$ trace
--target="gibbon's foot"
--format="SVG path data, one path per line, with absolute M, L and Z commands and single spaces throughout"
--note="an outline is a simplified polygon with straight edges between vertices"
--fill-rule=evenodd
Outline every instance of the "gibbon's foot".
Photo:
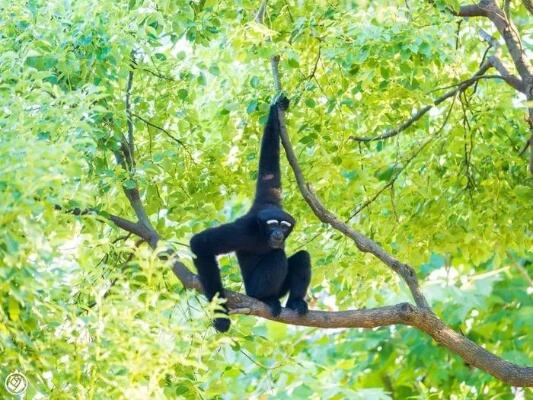
M 288 299 L 287 304 L 286 302 L 286 307 L 291 309 L 295 311 L 301 316 L 307 314 L 308 310 L 308 305 L 306 301 L 302 299 Z
M 229 330 L 231 323 L 229 319 L 227 318 L 217 318 L 213 320 L 213 325 L 218 332 L 226 332 Z
M 269 306 L 272 316 L 276 317 L 280 315 L 282 308 L 279 299 L 263 299 L 263 303 L 264 302 Z

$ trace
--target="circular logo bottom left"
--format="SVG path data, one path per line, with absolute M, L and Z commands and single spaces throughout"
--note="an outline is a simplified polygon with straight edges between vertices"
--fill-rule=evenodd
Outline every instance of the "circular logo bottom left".
M 26 391 L 28 384 L 27 378 L 23 374 L 19 372 L 13 372 L 6 377 L 5 383 L 5 387 L 8 392 L 13 395 L 18 395 L 22 394 Z

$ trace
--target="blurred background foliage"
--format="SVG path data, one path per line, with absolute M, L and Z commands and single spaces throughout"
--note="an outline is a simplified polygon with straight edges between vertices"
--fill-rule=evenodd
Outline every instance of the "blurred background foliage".
M 509 361 L 532 365 L 532 179 L 527 172 L 527 154 L 519 154 L 528 136 L 524 100 L 501 80 L 485 79 L 461 96 L 437 106 L 411 128 L 392 139 L 364 144 L 353 141 L 350 136 L 375 136 L 395 127 L 477 70 L 487 45 L 476 34 L 480 27 L 499 37 L 489 22 L 479 19 L 459 20 L 441 11 L 452 1 L 270 1 L 264 26 L 253 21 L 259 1 L 76 1 L 2 1 L 0 33 L 0 378 L 17 369 L 29 378 L 28 398 L 64 398 L 309 399 L 502 399 L 532 395 L 530 390 L 515 391 L 440 347 L 420 331 L 400 326 L 369 330 L 327 330 L 289 326 L 239 315 L 228 335 L 218 335 L 210 326 L 211 307 L 196 293 L 185 291 L 170 271 L 147 248 L 94 213 L 77 216 L 56 209 L 90 208 L 134 218 L 121 188 L 136 183 L 116 165 L 112 154 L 126 130 L 125 95 L 129 70 L 134 72 L 131 100 L 136 144 L 136 178 L 152 222 L 162 237 L 176 244 L 184 261 L 192 266 L 186 244 L 193 233 L 212 225 L 228 221 L 246 211 L 253 192 L 259 142 L 273 88 L 269 57 L 281 53 L 282 82 L 293 104 L 286 120 L 302 169 L 326 206 L 416 269 L 435 311 L 451 326 Z M 353 243 L 319 222 L 301 198 L 290 169 L 283 162 L 285 206 L 299 221 L 289 243 L 289 253 L 303 246 L 312 254 L 314 274 L 310 293 L 312 308 L 331 310 L 378 306 L 411 299 L 404 284 L 378 261 L 357 251 Z M 234 290 L 243 290 L 235 257 L 221 257 L 225 285 Z M 530 44 L 533 22 L 519 1 L 510 6 L 518 30 Z M 355 211 L 393 179 L 393 183 L 366 208 Z

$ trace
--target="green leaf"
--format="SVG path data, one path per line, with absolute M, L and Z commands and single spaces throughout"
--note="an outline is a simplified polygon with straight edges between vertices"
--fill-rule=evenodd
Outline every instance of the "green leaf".
M 260 81 L 259 77 L 255 76 L 253 76 L 250 80 L 250 86 L 253 88 L 258 88 L 259 86 Z
M 8 300 L 8 311 L 10 319 L 14 321 L 18 321 L 20 316 L 20 306 L 17 300 L 16 301 L 13 297 L 9 297 Z
M 381 181 L 388 181 L 394 176 L 397 171 L 401 170 L 401 168 L 395 165 L 392 165 L 376 173 L 376 177 Z
M 29 66 L 35 68 L 40 71 L 51 70 L 58 62 L 57 58 L 50 56 L 30 56 L 26 58 L 25 64 Z
M 220 70 L 219 67 L 215 64 L 214 64 L 209 67 L 209 71 L 212 75 L 217 76 L 221 75 L 220 74 Z
M 297 59 L 293 58 L 290 58 L 286 61 L 288 61 L 288 65 L 292 68 L 297 68 L 299 67 L 299 63 Z
M 247 113 L 250 114 L 257 110 L 257 106 L 258 104 L 257 100 L 253 100 L 248 104 L 247 109 Z
M 306 106 L 310 108 L 314 108 L 316 106 L 316 102 L 312 99 L 311 98 L 307 98 L 305 101 Z
M 127 189 L 135 189 L 137 187 L 136 182 L 132 179 L 128 179 L 124 181 L 123 186 Z
M 179 89 L 177 95 L 178 93 L 178 99 L 179 97 L 182 101 L 183 100 L 187 99 L 188 95 L 188 91 L 187 90 L 182 88 L 183 89 Z

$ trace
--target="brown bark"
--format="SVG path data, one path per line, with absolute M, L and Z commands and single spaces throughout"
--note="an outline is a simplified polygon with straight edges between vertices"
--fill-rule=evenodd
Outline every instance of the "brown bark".
M 427 333 L 437 342 L 463 358 L 467 363 L 484 371 L 512 386 L 533 386 L 533 368 L 514 364 L 500 358 L 449 327 L 436 316 L 431 310 L 417 307 L 407 303 L 402 303 L 390 306 L 368 309 L 331 312 L 310 310 L 305 316 L 300 316 L 294 311 L 284 308 L 278 317 L 272 317 L 268 307 L 264 303 L 242 294 L 226 290 L 227 302 L 231 314 L 245 314 L 293 325 L 322 328 L 373 328 L 398 324 L 411 326 Z M 178 261 L 174 261 L 172 267 L 174 273 L 185 287 L 201 291 L 201 285 L 196 275 L 189 271 L 184 264 Z
M 455 15 L 465 17 L 486 17 L 492 22 L 503 38 L 510 56 L 519 75 L 520 79 L 509 73 L 503 65 L 497 58 L 493 57 L 492 65 L 497 68 L 508 83 L 517 90 L 525 94 L 528 101 L 533 101 L 533 66 L 528 58 L 520 37 L 519 32 L 507 13 L 499 7 L 495 0 L 482 0 L 477 4 L 461 6 L 457 12 L 452 11 Z M 530 141 L 530 149 L 529 170 L 532 175 L 533 173 L 533 107 L 528 107 L 528 120 L 531 134 Z M 531 0 L 522 0 L 523 4 L 530 13 L 532 13 Z

